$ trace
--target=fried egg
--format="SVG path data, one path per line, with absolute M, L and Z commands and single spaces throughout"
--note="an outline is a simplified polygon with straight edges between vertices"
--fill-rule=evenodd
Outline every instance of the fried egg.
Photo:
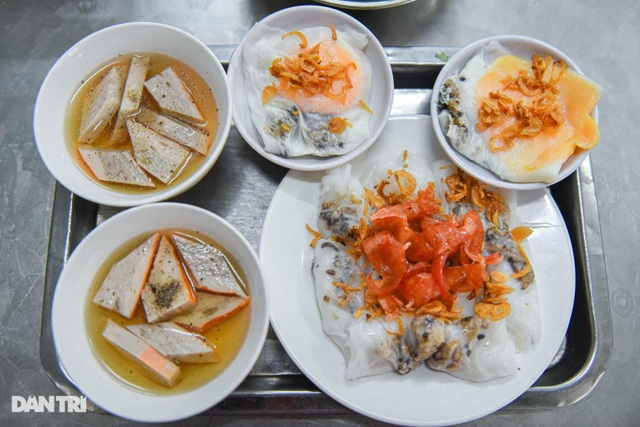
M 439 104 L 443 109 L 439 114 L 439 119 L 452 146 L 463 155 L 493 172 L 502 179 L 513 182 L 555 182 L 562 166 L 575 151 L 592 149 L 599 141 L 599 133 L 597 123 L 590 115 L 600 96 L 601 88 L 593 81 L 567 68 L 560 62 L 533 56 L 531 60 L 525 60 L 511 53 L 498 43 L 492 42 L 473 57 L 460 72 L 446 79 L 440 93 Z M 545 71 L 538 76 L 532 63 L 535 58 Z
M 367 36 L 346 26 L 311 27 L 289 32 L 282 29 L 259 23 L 248 34 L 242 48 L 246 89 L 253 122 L 261 135 L 266 151 L 286 157 L 293 157 L 310 155 L 322 157 L 344 154 L 354 149 L 369 137 L 371 112 L 367 106 L 371 90 L 371 67 L 363 51 L 368 43 Z

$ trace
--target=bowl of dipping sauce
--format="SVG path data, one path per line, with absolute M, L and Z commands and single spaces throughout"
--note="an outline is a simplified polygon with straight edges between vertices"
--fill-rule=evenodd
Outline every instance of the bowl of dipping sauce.
M 247 376 L 260 355 L 269 325 L 266 289 L 258 258 L 247 240 L 227 221 L 204 209 L 184 204 L 163 202 L 134 207 L 118 214 L 98 225 L 73 251 L 58 280 L 52 306 L 52 332 L 58 359 L 70 379 L 89 400 L 107 412 L 125 418 L 142 422 L 168 422 L 193 416 L 215 405 L 229 395 Z
M 186 191 L 207 174 L 218 158 L 226 142 L 231 125 L 231 95 L 225 72 L 219 61 L 207 46 L 187 32 L 164 24 L 137 22 L 112 26 L 91 34 L 74 45 L 58 59 L 44 80 L 37 97 L 34 114 L 34 130 L 37 148 L 47 168 L 60 183 L 79 196 L 99 204 L 126 207 L 165 200 Z

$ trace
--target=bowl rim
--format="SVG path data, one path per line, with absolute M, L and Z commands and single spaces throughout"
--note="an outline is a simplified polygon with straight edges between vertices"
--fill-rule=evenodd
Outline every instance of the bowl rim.
M 240 95 L 233 96 L 233 112 L 234 124 L 245 141 L 259 154 L 266 159 L 276 164 L 293 170 L 310 171 L 322 171 L 345 164 L 365 151 L 375 142 L 384 128 L 391 113 L 394 94 L 394 83 L 393 74 L 389 60 L 379 40 L 366 26 L 356 19 L 342 11 L 325 6 L 317 5 L 300 5 L 282 9 L 271 14 L 262 19 L 257 23 L 278 26 L 282 26 L 282 20 L 290 15 L 304 14 L 335 17 L 341 21 L 336 24 L 345 24 L 367 36 L 368 42 L 366 49 L 372 51 L 372 55 L 379 57 L 384 65 L 380 72 L 380 89 L 383 93 L 387 93 L 380 118 L 375 122 L 371 121 L 369 126 L 371 131 L 369 137 L 351 151 L 341 155 L 325 157 L 311 156 L 306 156 L 285 158 L 279 155 L 265 151 L 262 138 L 255 139 L 252 134 L 252 130 L 256 130 L 252 120 L 250 109 L 242 111 L 238 104 Z M 230 59 L 228 71 L 229 81 L 232 90 L 241 84 L 243 88 L 245 81 L 244 76 L 238 77 L 243 71 L 242 47 L 251 31 L 255 29 L 255 24 L 245 35 L 234 51 Z M 295 27 L 295 23 L 284 27 Z
M 109 26 L 94 32 L 79 40 L 70 47 L 57 59 L 44 78 L 37 95 L 33 115 L 33 130 L 36 147 L 45 166 L 58 182 L 75 194 L 95 203 L 119 207 L 129 207 L 166 200 L 190 189 L 206 175 L 217 161 L 227 141 L 231 129 L 233 103 L 228 78 L 218 58 L 204 43 L 193 35 L 179 28 L 161 23 L 141 21 L 123 23 Z M 48 156 L 45 144 L 50 142 L 51 138 L 42 124 L 48 111 L 44 111 L 45 96 L 49 87 L 54 84 L 67 60 L 79 51 L 99 39 L 130 28 L 157 30 L 170 32 L 198 46 L 204 56 L 211 60 L 210 69 L 223 84 L 218 89 L 227 103 L 224 114 L 220 113 L 220 100 L 216 99 L 218 106 L 218 127 L 207 157 L 199 167 L 181 181 L 163 190 L 150 193 L 132 194 L 115 191 L 94 181 L 82 172 L 92 189 L 88 190 L 77 185 L 76 181 L 59 170 Z M 65 151 L 69 151 L 64 133 L 64 124 L 61 138 Z M 69 107 L 65 99 L 64 111 Z M 102 63 L 97 63 L 93 70 L 97 69 Z M 123 52 L 129 52 L 129 49 L 123 48 Z M 74 166 L 79 169 L 74 160 Z
M 348 9 L 361 10 L 370 10 L 390 8 L 414 2 L 416 0 L 376 0 L 368 1 L 346 0 L 315 0 L 318 2 L 326 5 Z
M 439 114 L 438 101 L 439 93 L 445 79 L 455 71 L 463 68 L 476 52 L 491 42 L 506 43 L 512 42 L 527 45 L 532 51 L 536 48 L 548 51 L 556 58 L 562 60 L 573 70 L 584 77 L 583 71 L 568 55 L 549 43 L 525 35 L 497 35 L 484 38 L 471 43 L 462 48 L 449 58 L 439 73 L 434 84 L 430 102 L 430 114 L 437 140 L 451 161 L 474 178 L 499 188 L 518 190 L 532 190 L 548 187 L 564 179 L 577 170 L 585 159 L 589 156 L 590 150 L 575 153 L 567 159 L 561 168 L 556 179 L 552 183 L 540 182 L 513 182 L 501 179 L 492 171 L 477 163 L 455 150 L 444 133 L 439 120 Z M 599 118 L 597 104 L 591 114 L 597 125 Z M 476 172 L 476 170 L 486 172 L 489 176 Z
M 231 224 L 223 218 L 208 210 L 188 204 L 171 202 L 162 202 L 134 207 L 121 212 L 101 223 L 84 238 L 70 256 L 57 282 L 53 300 L 51 318 L 52 334 L 58 360 L 64 372 L 74 385 L 93 403 L 114 415 L 139 422 L 170 422 L 196 415 L 217 404 L 235 390 L 251 371 L 262 351 L 269 327 L 269 297 L 261 264 L 256 252 L 246 238 Z M 68 277 L 81 267 L 78 263 L 85 259 L 86 264 L 101 265 L 106 258 L 86 253 L 105 234 L 113 236 L 113 230 L 121 227 L 124 222 L 139 221 L 143 218 L 165 216 L 157 221 L 174 222 L 187 212 L 201 224 L 209 224 L 200 228 L 196 223 L 189 228 L 203 232 L 205 228 L 219 230 L 238 242 L 239 249 L 230 254 L 238 259 L 241 251 L 246 261 L 242 266 L 248 276 L 254 279 L 249 283 L 252 297 L 250 321 L 243 344 L 231 364 L 211 381 L 196 388 L 176 394 L 153 394 L 127 386 L 108 371 L 97 358 L 88 340 L 85 319 L 73 327 L 64 321 L 70 310 L 65 305 L 64 298 L 71 292 L 78 294 L 83 307 L 73 309 L 84 316 L 89 289 L 78 290 L 77 283 L 86 284 L 93 280 L 93 275 L 80 282 L 76 276 Z M 171 227 L 167 222 L 160 226 L 146 224 L 128 235 L 129 239 L 146 232 Z M 69 363 L 78 355 L 85 355 L 90 354 L 90 360 L 79 363 Z M 126 242 L 127 238 L 114 241 L 108 245 L 117 248 Z M 197 396 L 212 396 L 216 391 L 220 392 L 209 400 L 205 399 L 193 400 Z M 147 412 L 138 413 L 130 408 L 134 406 Z M 111 253 L 116 249 L 103 249 Z M 219 237 L 209 236 L 219 241 Z M 190 402 L 186 407 L 183 402 Z M 79 333 L 73 336 L 74 331 Z

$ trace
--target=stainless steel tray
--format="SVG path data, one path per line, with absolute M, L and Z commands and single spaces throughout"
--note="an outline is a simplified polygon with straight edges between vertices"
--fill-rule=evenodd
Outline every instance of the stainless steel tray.
M 571 237 L 576 265 L 576 294 L 573 313 L 564 342 L 552 364 L 529 390 L 501 411 L 523 411 L 564 406 L 582 399 L 591 392 L 606 369 L 612 350 L 612 326 L 599 218 L 590 160 L 586 159 L 577 172 L 550 189 L 562 213 Z M 257 250 L 265 213 L 274 192 L 287 170 L 272 164 L 255 153 L 233 127 L 229 139 L 218 162 L 201 183 L 173 200 L 197 205 L 217 213 L 233 223 L 248 239 Z M 274 332 L 270 330 L 260 358 L 247 379 L 226 399 L 205 413 L 210 414 L 255 415 L 338 414 L 351 412 L 323 393 L 302 374 L 283 349 Z M 60 366 L 54 348 L 51 329 L 51 305 L 57 281 L 64 264 L 75 247 L 98 223 L 116 213 L 121 209 L 94 204 L 74 195 L 58 183 L 55 189 L 45 280 L 40 343 L 41 363 L 52 381 L 66 394 L 80 394 Z M 436 53 L 453 54 L 458 49 L 425 47 L 387 47 L 386 52 L 392 65 L 396 87 L 392 114 L 429 114 L 429 101 L 434 81 L 444 62 L 437 58 Z M 235 46 L 209 46 L 226 67 Z M 88 405 L 96 413 L 101 409 Z

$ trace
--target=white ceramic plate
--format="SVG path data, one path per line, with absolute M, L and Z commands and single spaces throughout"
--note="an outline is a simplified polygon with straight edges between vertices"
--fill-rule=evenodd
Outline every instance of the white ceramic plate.
M 223 68 L 219 61 L 207 46 L 190 34 L 177 28 L 157 23 L 136 22 L 112 26 L 93 33 L 77 43 L 61 56 L 48 73 L 41 86 L 35 105 L 33 126 L 37 147 L 43 162 L 54 177 L 69 190 L 86 199 L 99 204 L 126 207 L 165 200 L 175 196 L 189 189 L 208 173 L 217 160 L 226 142 L 231 124 L 231 98 L 229 85 Z M 135 194 L 113 190 L 90 179 L 76 164 L 68 147 L 64 132 L 66 112 L 72 97 L 80 87 L 82 80 L 96 71 L 98 67 L 121 54 L 132 52 L 150 52 L 164 54 L 190 65 L 205 81 L 211 89 L 218 109 L 218 128 L 206 159 L 191 175 L 161 191 L 141 194 Z
M 98 226 L 77 246 L 64 268 L 57 283 L 52 306 L 52 329 L 56 352 L 64 370 L 71 380 L 88 399 L 106 411 L 124 418 L 145 422 L 168 422 L 195 415 L 215 405 L 233 391 L 247 376 L 261 352 L 269 325 L 266 290 L 258 259 L 247 240 L 227 222 L 209 211 L 189 205 L 174 203 L 158 203 L 130 209 L 116 215 Z M 235 257 L 246 275 L 252 300 L 250 325 L 243 346 L 231 364 L 219 375 L 208 383 L 194 390 L 174 395 L 156 395 L 139 391 L 127 386 L 110 373 L 96 357 L 90 345 L 84 320 L 84 314 L 90 285 L 100 265 L 120 246 L 134 237 L 144 233 L 167 228 L 179 228 L 197 231 L 215 240 Z
M 370 121 L 370 136 L 360 145 L 350 152 L 340 156 L 323 157 L 307 156 L 286 158 L 266 151 L 259 133 L 251 120 L 251 112 L 245 92 L 244 62 L 242 56 L 242 48 L 244 41 L 239 44 L 231 58 L 228 72 L 233 100 L 233 120 L 239 132 L 251 147 L 262 156 L 276 164 L 295 170 L 314 171 L 325 170 L 348 162 L 366 150 L 377 138 L 384 127 L 390 113 L 394 94 L 393 77 L 390 64 L 382 46 L 373 33 L 357 20 L 346 14 L 337 10 L 320 6 L 298 6 L 279 11 L 263 19 L 261 23 L 289 31 L 318 26 L 325 26 L 331 23 L 336 26 L 345 24 L 366 35 L 369 41 L 363 52 L 371 65 L 372 73 L 371 95 L 368 104 L 374 113 Z
M 275 194 L 265 220 L 260 248 L 260 257 L 270 295 L 272 325 L 288 353 L 302 371 L 321 389 L 339 402 L 359 413 L 378 420 L 400 425 L 422 426 L 451 425 L 473 420 L 495 411 L 509 403 L 529 388 L 548 366 L 561 344 L 572 312 L 575 285 L 574 266 L 571 244 L 562 218 L 555 203 L 546 189 L 518 194 L 518 217 L 535 231 L 528 239 L 531 262 L 535 270 L 541 309 L 541 340 L 533 350 L 516 355 L 520 370 L 513 376 L 483 383 L 468 382 L 422 367 L 405 376 L 392 373 L 349 381 L 344 378 L 345 360 L 340 350 L 323 331 L 311 270 L 313 251 L 309 246 L 311 238 L 304 224 L 315 225 L 322 173 L 302 173 L 291 170 L 284 179 Z M 445 155 L 434 140 L 433 130 L 428 116 L 391 117 L 377 144 L 352 162 L 354 174 L 362 173 L 364 165 L 375 159 L 397 157 L 405 148 L 430 160 L 445 159 Z
M 527 190 L 544 188 L 553 184 L 541 182 L 516 183 L 500 179 L 496 174 L 471 160 L 455 150 L 442 130 L 437 116 L 438 108 L 438 96 L 445 79 L 451 75 L 460 71 L 475 54 L 490 42 L 495 41 L 499 43 L 511 52 L 520 57 L 530 59 L 533 53 L 543 56 L 550 55 L 555 59 L 559 59 L 565 62 L 569 68 L 580 74 L 584 74 L 578 66 L 566 55 L 556 48 L 546 43 L 526 36 L 502 35 L 479 40 L 465 47 L 449 58 L 436 79 L 430 103 L 430 110 L 433 124 L 438 141 L 449 158 L 459 167 L 477 179 L 497 187 L 518 190 Z M 575 171 L 588 156 L 588 151 L 578 150 L 563 165 L 555 182 L 559 182 Z M 598 110 L 596 106 L 591 115 L 598 123 Z

